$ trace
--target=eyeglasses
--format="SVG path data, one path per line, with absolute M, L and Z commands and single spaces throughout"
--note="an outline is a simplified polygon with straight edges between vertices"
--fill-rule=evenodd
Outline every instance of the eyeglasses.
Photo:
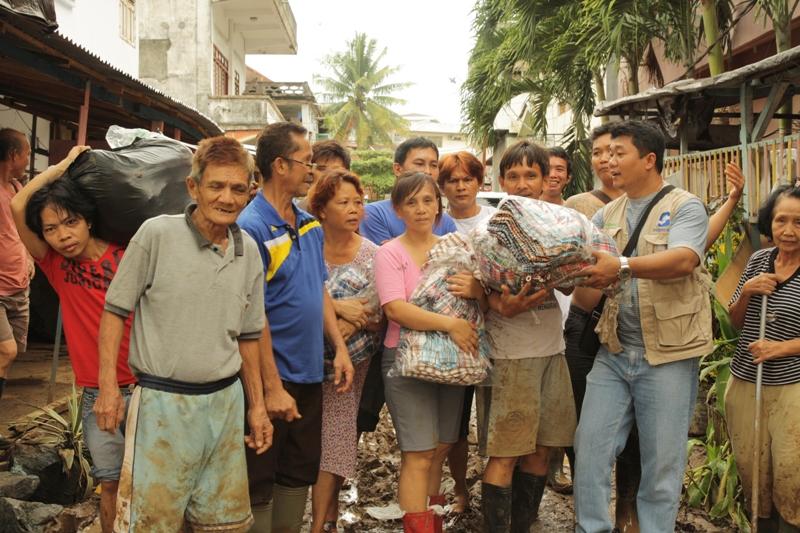
M 318 164 L 301 161 L 287 157 L 279 156 L 288 161 L 293 162 L 304 165 L 310 170 L 312 171 L 317 169 L 318 168 Z

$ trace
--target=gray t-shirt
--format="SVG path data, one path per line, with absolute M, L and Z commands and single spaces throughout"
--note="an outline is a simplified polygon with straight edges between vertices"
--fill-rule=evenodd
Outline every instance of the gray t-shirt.
M 160 216 L 147 220 L 131 240 L 107 293 L 105 309 L 125 318 L 133 311 L 134 317 L 131 333 L 129 364 L 134 374 L 141 373 L 193 383 L 206 383 L 230 377 L 240 371 L 241 361 L 237 340 L 258 339 L 265 324 L 263 281 L 263 267 L 255 241 L 235 225 L 230 227 L 228 245 L 224 251 L 201 235 L 191 222 L 191 206 L 184 215 Z
M 703 261 L 708 231 L 708 217 L 704 206 L 697 198 L 693 198 L 680 206 L 673 215 L 667 211 L 659 215 L 660 220 L 669 225 L 667 250 L 682 247 L 690 248 Z M 641 330 L 637 279 L 633 278 L 630 283 L 629 293 L 623 294 L 620 300 L 620 306 L 617 331 L 620 342 L 625 347 L 644 348 Z M 646 197 L 628 200 L 626 219 L 628 234 L 633 232 L 647 206 L 657 193 L 656 192 Z M 600 209 L 591 220 L 602 229 L 604 209 Z M 630 253 L 632 257 L 637 255 L 637 249 Z

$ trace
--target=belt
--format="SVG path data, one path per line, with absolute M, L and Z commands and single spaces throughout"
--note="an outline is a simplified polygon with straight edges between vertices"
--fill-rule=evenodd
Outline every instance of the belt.
M 569 312 L 571 314 L 575 314 L 583 318 L 588 318 L 590 317 L 592 313 L 588 311 L 586 311 L 579 307 L 575 305 L 570 305 Z
M 143 387 L 164 392 L 189 395 L 205 395 L 220 391 L 228 387 L 238 380 L 239 376 L 238 374 L 212 382 L 202 383 L 192 383 L 142 373 L 137 374 L 138 384 Z

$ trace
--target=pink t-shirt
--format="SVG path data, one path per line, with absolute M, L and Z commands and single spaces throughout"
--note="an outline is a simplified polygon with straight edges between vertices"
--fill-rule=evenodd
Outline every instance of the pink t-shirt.
M 19 236 L 12 216 L 10 204 L 11 200 L 21 186 L 16 180 L 11 180 L 11 186 L 14 192 L 4 185 L 0 184 L 0 247 L 1 251 L 0 256 L 0 296 L 9 296 L 25 290 L 29 286 L 28 263 L 28 254 Z
M 381 306 L 396 300 L 409 300 L 421 277 L 421 271 L 402 244 L 395 238 L 380 247 L 375 256 L 375 272 L 376 286 Z M 398 345 L 399 339 L 400 325 L 390 319 L 383 345 L 388 348 L 394 348 Z

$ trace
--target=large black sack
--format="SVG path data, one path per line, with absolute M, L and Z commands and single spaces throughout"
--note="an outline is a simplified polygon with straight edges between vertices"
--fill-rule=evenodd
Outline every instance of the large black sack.
M 75 181 L 97 204 L 97 217 L 95 223 L 95 233 L 99 238 L 124 245 L 130 240 L 145 220 L 158 215 L 182 213 L 190 200 L 184 180 L 191 172 L 192 152 L 179 142 L 165 138 L 138 139 L 128 146 L 111 151 L 103 150 L 92 150 L 82 153 L 69 168 L 67 176 Z

